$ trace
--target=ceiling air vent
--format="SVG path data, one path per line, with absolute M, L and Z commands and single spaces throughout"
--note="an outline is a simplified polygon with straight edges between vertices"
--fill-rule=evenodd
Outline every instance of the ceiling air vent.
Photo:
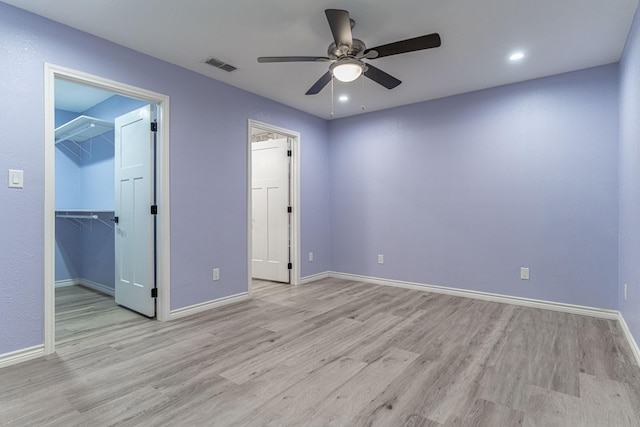
M 214 67 L 221 69 L 225 71 L 230 72 L 237 70 L 237 68 L 231 65 L 219 60 L 215 58 L 212 58 L 207 60 L 204 62 Z

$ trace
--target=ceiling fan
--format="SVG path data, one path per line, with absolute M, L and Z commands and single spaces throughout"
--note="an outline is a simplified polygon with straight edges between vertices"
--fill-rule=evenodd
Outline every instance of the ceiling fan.
M 372 80 L 388 89 L 392 89 L 400 85 L 401 81 L 385 72 L 363 61 L 363 59 L 372 59 L 438 47 L 442 44 L 439 34 L 435 33 L 387 44 L 372 48 L 366 48 L 365 43 L 358 39 L 352 37 L 352 30 L 356 22 L 350 18 L 348 10 L 326 9 L 325 13 L 335 41 L 329 45 L 326 57 L 301 56 L 261 57 L 257 59 L 259 63 L 294 62 L 332 62 L 327 72 L 307 91 L 305 95 L 316 95 L 331 81 L 332 76 L 341 81 L 348 82 L 355 80 L 362 74 Z

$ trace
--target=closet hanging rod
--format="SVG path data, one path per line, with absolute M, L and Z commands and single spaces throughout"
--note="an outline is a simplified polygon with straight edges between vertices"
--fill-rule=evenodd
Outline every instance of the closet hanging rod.
M 56 214 L 57 219 L 58 218 L 79 219 L 98 219 L 98 215 L 92 214 L 91 215 L 87 214 L 81 215 L 83 214 Z
M 87 219 L 85 220 L 96 220 L 102 223 L 113 230 L 113 225 L 105 221 L 99 217 L 99 215 L 91 213 L 92 214 L 75 214 L 61 213 L 57 213 L 55 217 L 65 219 L 74 220 L 82 224 L 84 223 L 81 220 Z

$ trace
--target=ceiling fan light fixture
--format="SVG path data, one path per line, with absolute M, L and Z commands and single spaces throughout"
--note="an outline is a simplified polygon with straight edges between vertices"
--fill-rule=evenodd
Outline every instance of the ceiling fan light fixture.
M 331 67 L 331 71 L 334 77 L 338 80 L 342 82 L 350 82 L 355 80 L 362 74 L 363 70 L 363 66 L 361 62 L 357 60 L 353 59 L 345 59 L 337 62 Z

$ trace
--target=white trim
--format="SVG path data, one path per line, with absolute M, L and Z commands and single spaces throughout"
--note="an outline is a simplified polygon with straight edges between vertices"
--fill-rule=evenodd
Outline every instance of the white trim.
M 112 296 L 115 296 L 115 289 L 109 287 L 101 283 L 95 282 L 87 279 L 81 278 L 79 284 L 80 285 L 94 290 L 98 292 Z
M 74 278 L 76 279 L 62 280 L 55 281 L 55 289 L 59 288 L 72 286 L 79 285 L 80 283 L 80 279 L 78 278 Z
M 233 295 L 210 301 L 189 306 L 171 311 L 170 316 L 170 320 L 173 320 L 189 316 L 209 310 L 251 299 L 248 292 L 238 294 Z
M 39 345 L 4 354 L 0 355 L 0 368 L 2 368 L 19 363 L 34 359 L 45 355 L 44 345 Z
M 45 128 L 43 145 L 44 155 L 44 277 L 44 354 L 50 354 L 55 352 L 55 147 L 54 143 L 55 139 L 55 70 L 50 64 L 44 63 L 44 122 Z
M 417 283 L 385 279 L 342 273 L 334 272 L 330 272 L 328 277 L 357 281 L 379 285 L 396 287 L 463 297 L 528 307 L 544 309 L 613 320 L 619 320 L 619 312 L 615 310 L 610 310 L 534 299 L 509 296 L 498 294 L 460 289 Z
M 330 273 L 328 272 L 321 272 L 323 273 L 313 274 L 315 275 L 306 276 L 301 278 L 299 284 L 306 284 L 330 277 Z
M 640 349 L 631 332 L 621 312 L 618 312 L 618 320 L 621 327 L 633 354 L 636 364 L 640 367 Z
M 146 101 L 157 105 L 159 125 L 157 135 L 158 144 L 156 170 L 158 179 L 157 184 L 157 203 L 159 207 L 157 218 L 158 229 L 156 244 L 158 265 L 156 278 L 158 291 L 156 319 L 163 321 L 169 320 L 170 316 L 170 180 L 169 154 L 170 152 L 169 107 L 170 98 L 166 95 L 67 68 L 45 63 L 44 68 L 44 121 L 45 125 L 44 154 L 45 163 L 44 174 L 45 187 L 44 202 L 44 351 L 48 355 L 55 352 L 55 179 L 54 115 L 55 109 L 55 79 L 57 78 L 109 91 L 118 94 Z
M 55 282 L 55 289 L 60 288 L 79 285 L 92 289 L 98 292 L 112 296 L 115 296 L 115 289 L 111 288 L 104 284 L 96 282 L 83 278 L 75 278 L 77 279 L 61 280 Z
M 291 163 L 292 170 L 290 182 L 290 186 L 292 210 L 291 220 L 292 222 L 291 235 L 290 261 L 292 264 L 290 283 L 294 286 L 300 284 L 300 258 L 299 254 L 300 242 L 300 149 L 301 134 L 298 132 L 268 124 L 252 119 L 248 119 L 247 126 L 247 258 L 248 290 L 250 297 L 252 294 L 252 232 L 251 209 L 252 205 L 251 192 L 251 173 L 252 169 L 251 158 L 251 150 L 252 128 L 258 128 L 262 129 L 292 138 L 293 141 L 291 146 L 292 154 Z

